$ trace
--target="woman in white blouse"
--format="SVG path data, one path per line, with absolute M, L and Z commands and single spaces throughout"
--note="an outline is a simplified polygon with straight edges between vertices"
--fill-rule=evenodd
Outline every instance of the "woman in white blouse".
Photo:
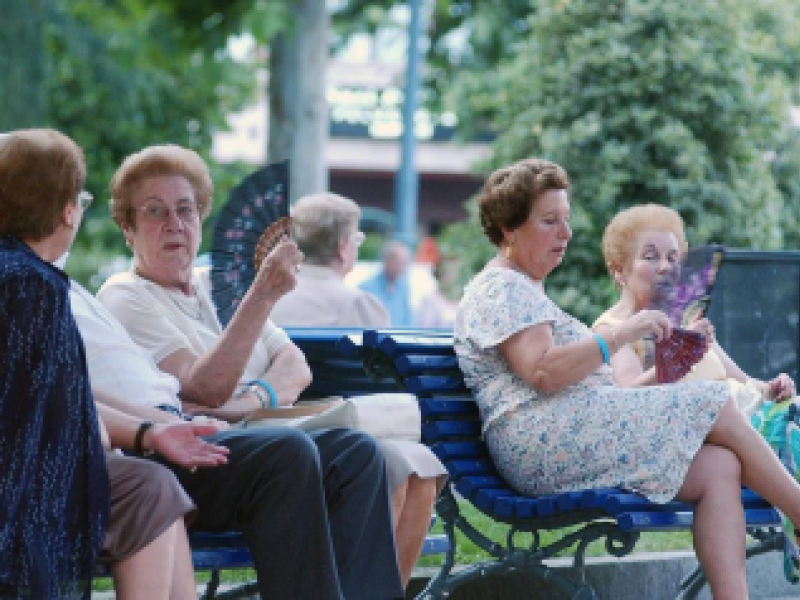
M 201 238 L 201 224 L 210 211 L 212 184 L 207 167 L 195 152 L 175 146 L 154 146 L 128 157 L 112 179 L 112 216 L 122 230 L 134 256 L 134 270 L 111 277 L 97 294 L 99 299 L 127 329 L 134 340 L 149 351 L 160 368 L 179 379 L 184 410 L 237 422 L 263 405 L 263 397 L 268 395 L 270 402 L 281 407 L 293 404 L 312 379 L 303 354 L 270 319 L 277 301 L 296 286 L 303 254 L 292 240 L 282 240 L 264 260 L 252 284 L 226 327 L 220 325 L 210 295 L 208 272 L 193 269 Z M 404 586 L 421 550 L 429 522 L 432 504 L 444 478 L 418 486 L 403 467 L 408 456 L 382 443 L 389 473 L 401 575 Z M 402 482 L 392 478 L 401 472 Z

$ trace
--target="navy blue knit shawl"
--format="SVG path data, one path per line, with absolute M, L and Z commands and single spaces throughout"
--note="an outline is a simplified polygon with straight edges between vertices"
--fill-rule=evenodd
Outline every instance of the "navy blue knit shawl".
M 10 237 L 0 237 L 0 598 L 68 598 L 89 597 L 92 570 L 102 545 L 108 509 L 108 480 L 82 342 L 69 307 L 67 278 L 60 270 L 43 261 L 23 243 Z

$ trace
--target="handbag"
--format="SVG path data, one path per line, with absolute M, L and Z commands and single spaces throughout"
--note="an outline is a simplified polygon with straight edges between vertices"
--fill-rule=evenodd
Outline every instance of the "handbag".
M 283 407 L 256 410 L 238 425 L 242 427 L 263 426 L 290 426 L 306 431 L 329 428 L 348 428 L 362 431 L 377 439 L 393 439 L 419 442 L 421 437 L 421 415 L 416 397 L 406 393 L 379 393 L 345 398 L 331 397 L 315 401 L 301 401 L 290 407 Z

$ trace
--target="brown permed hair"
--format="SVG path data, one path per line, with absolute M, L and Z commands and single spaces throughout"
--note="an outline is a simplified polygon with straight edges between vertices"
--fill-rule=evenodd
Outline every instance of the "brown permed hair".
M 125 159 L 112 178 L 110 185 L 111 196 L 110 207 L 112 218 L 120 227 L 133 226 L 132 198 L 136 188 L 141 182 L 151 177 L 166 176 L 182 176 L 186 178 L 194 190 L 201 218 L 205 219 L 210 212 L 213 192 L 213 185 L 207 165 L 197 153 L 181 146 L 169 144 L 151 146 L 129 156 Z
M 504 240 L 503 229 L 514 230 L 523 224 L 528 217 L 534 204 L 543 193 L 549 190 L 568 190 L 570 185 L 568 176 L 565 170 L 555 163 L 541 159 L 525 159 L 494 172 L 486 181 L 477 200 L 482 227 L 489 240 L 496 246 L 500 246 Z
M 85 183 L 86 173 L 85 159 L 82 151 L 75 142 L 65 135 L 52 129 L 29 129 L 9 132 L 0 138 L 0 235 L 12 235 L 22 240 L 39 241 L 51 235 L 56 231 L 65 208 L 69 202 L 75 202 Z

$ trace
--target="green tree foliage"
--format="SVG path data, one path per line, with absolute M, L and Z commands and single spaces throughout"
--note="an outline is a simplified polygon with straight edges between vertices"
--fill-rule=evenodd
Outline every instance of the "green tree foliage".
M 159 5 L 141 0 L 100 3 L 89 0 L 52 0 L 53 6 L 46 28 L 47 53 L 51 67 L 46 89 L 49 108 L 49 123 L 74 138 L 85 150 L 89 167 L 87 187 L 97 199 L 86 215 L 68 264 L 70 275 L 93 286 L 90 276 L 112 257 L 125 254 L 124 239 L 108 214 L 108 184 L 113 173 L 125 156 L 152 143 L 176 143 L 196 150 L 209 162 L 215 182 L 217 202 L 244 173 L 242 165 L 221 167 L 209 159 L 213 130 L 227 129 L 226 115 L 241 108 L 252 99 L 255 82 L 250 66 L 233 61 L 223 47 L 212 52 L 197 48 L 193 36 L 170 11 Z
M 574 235 L 565 263 L 549 278 L 548 289 L 563 307 L 588 320 L 612 300 L 600 250 L 600 238 L 607 221 L 622 208 L 645 202 L 660 202 L 677 208 L 687 221 L 691 243 L 714 241 L 737 247 L 781 248 L 798 222 L 795 210 L 786 206 L 791 194 L 797 196 L 800 174 L 789 172 L 796 163 L 796 136 L 789 131 L 789 109 L 799 57 L 782 55 L 783 39 L 796 45 L 797 11 L 785 3 L 762 1 L 747 5 L 741 0 L 607 0 L 539 0 L 529 18 L 529 34 L 492 69 L 464 70 L 456 82 L 454 95 L 461 122 L 494 129 L 498 134 L 487 170 L 533 155 L 562 164 L 571 175 Z M 473 239 L 479 226 L 473 214 L 468 224 L 450 229 L 444 241 Z M 480 245 L 469 259 L 476 264 L 487 260 L 486 245 Z
M 48 12 L 49 0 L 7 0 L 2 5 L 3 17 L 0 21 L 0 72 L 3 78 L 2 84 L 4 88 L 0 94 L 0 132 L 15 128 L 35 126 L 44 122 L 46 115 L 46 98 L 44 92 L 47 62 L 44 51 L 44 26 Z

